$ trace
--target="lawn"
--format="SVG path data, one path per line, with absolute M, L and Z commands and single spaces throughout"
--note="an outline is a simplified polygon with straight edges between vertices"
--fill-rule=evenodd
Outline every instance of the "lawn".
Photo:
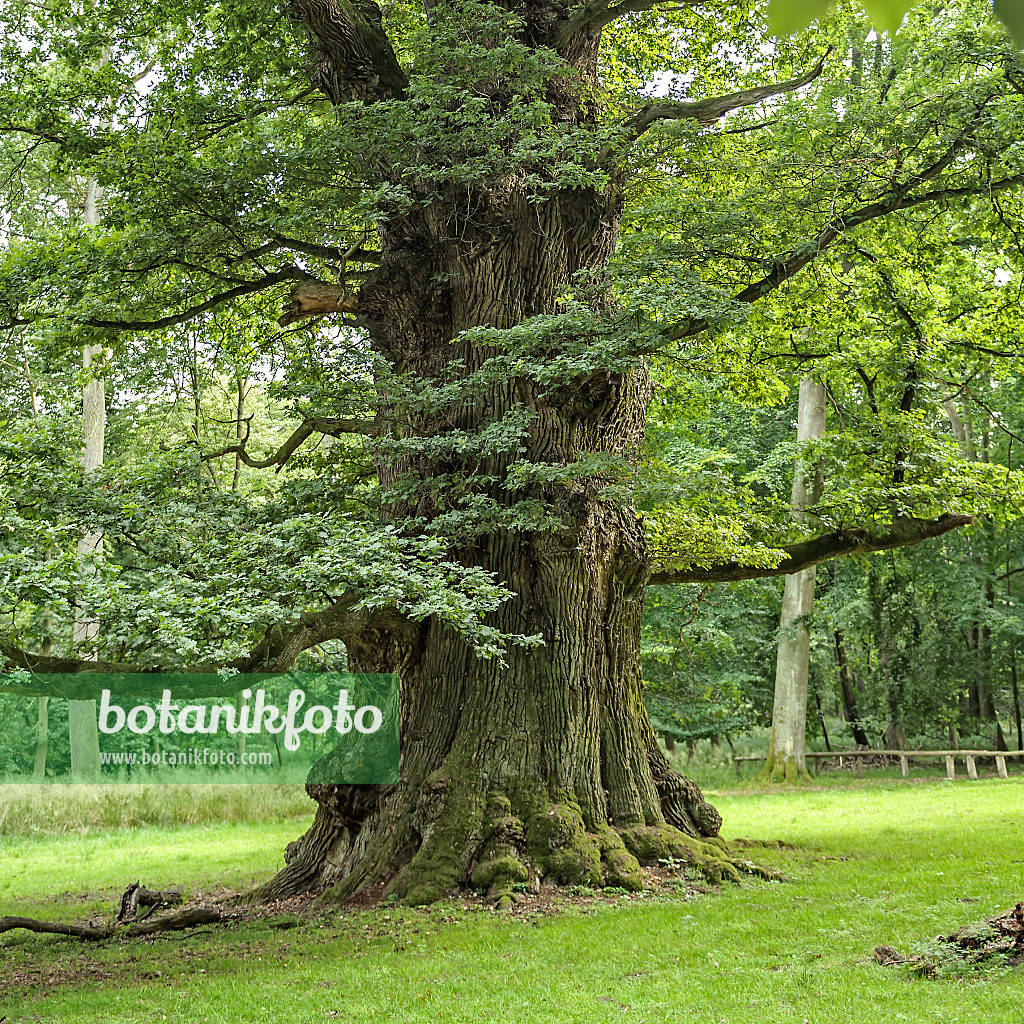
M 872 949 L 880 942 L 902 948 L 1007 908 L 1024 895 L 1024 854 L 1020 850 L 1024 780 L 953 783 L 869 781 L 843 788 L 717 795 L 727 836 L 782 840 L 793 849 L 756 849 L 751 855 L 786 872 L 788 883 L 751 882 L 690 898 L 623 898 L 546 916 L 507 917 L 453 902 L 427 910 L 385 908 L 370 912 L 329 912 L 309 923 L 277 919 L 97 947 L 20 932 L 0 936 L 0 1012 L 15 1021 L 213 1024 L 349 1021 L 671 1022 L 838 1024 L 1019 1024 L 1024 1018 L 1024 969 L 932 981 L 874 963 Z M 139 877 L 153 886 L 183 882 L 191 892 L 245 885 L 279 865 L 282 845 L 302 829 L 302 819 L 87 830 L 59 835 L 5 835 L 0 857 L 1 912 L 79 919 L 111 913 L 118 888 Z

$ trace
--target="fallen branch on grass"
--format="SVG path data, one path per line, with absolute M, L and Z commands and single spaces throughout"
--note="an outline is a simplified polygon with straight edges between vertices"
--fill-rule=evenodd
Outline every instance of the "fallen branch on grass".
M 60 934 L 91 940 L 100 940 L 115 937 L 140 937 L 166 931 L 178 930 L 219 921 L 221 917 L 221 911 L 213 907 L 193 907 L 150 921 L 133 923 L 126 928 L 116 924 L 99 926 L 66 924 L 59 922 L 50 922 L 21 917 L 0 917 L 0 933 L 21 928 L 37 933 Z
M 909 965 L 914 972 L 933 977 L 959 965 L 970 966 L 999 961 L 1010 967 L 1024 962 L 1024 902 L 1018 902 L 1012 910 L 996 917 L 962 927 L 950 934 L 936 936 L 931 948 L 905 956 L 893 947 L 885 945 L 875 946 L 875 959 L 883 966 Z

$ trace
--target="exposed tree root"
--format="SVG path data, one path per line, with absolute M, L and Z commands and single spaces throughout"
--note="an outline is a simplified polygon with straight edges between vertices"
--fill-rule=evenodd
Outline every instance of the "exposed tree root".
M 510 795 L 465 788 L 439 776 L 425 783 L 422 796 L 411 812 L 393 787 L 308 786 L 319 806 L 311 830 L 287 848 L 285 867 L 276 877 L 234 902 L 266 902 L 320 889 L 323 903 L 342 902 L 368 885 L 383 885 L 383 892 L 410 905 L 425 905 L 469 888 L 489 895 L 499 907 L 511 907 L 515 892 L 539 892 L 541 885 L 613 887 L 640 892 L 649 882 L 644 868 L 670 864 L 691 867 L 710 883 L 739 882 L 743 874 L 779 881 L 782 876 L 736 853 L 717 834 L 722 819 L 690 780 L 667 768 L 654 777 L 665 820 L 655 822 L 613 825 L 588 819 L 578 803 L 568 798 L 555 802 L 533 789 Z

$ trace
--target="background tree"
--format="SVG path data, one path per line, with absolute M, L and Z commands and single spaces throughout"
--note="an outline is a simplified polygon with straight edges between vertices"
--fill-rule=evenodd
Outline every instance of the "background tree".
M 817 568 L 811 566 L 786 577 L 779 633 L 771 737 L 764 771 L 766 778 L 791 782 L 809 776 L 806 765 L 805 740 L 810 660 L 810 616 L 813 610 Z M 806 376 L 801 382 L 799 392 L 797 441 L 802 442 L 821 440 L 826 423 L 826 393 L 824 385 Z M 794 474 L 791 504 L 794 517 L 803 521 L 808 506 L 814 506 L 820 499 L 823 485 L 822 467 L 813 463 L 798 466 Z

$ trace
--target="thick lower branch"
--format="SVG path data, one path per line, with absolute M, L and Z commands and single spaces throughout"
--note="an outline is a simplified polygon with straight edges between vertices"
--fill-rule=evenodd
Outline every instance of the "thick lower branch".
M 337 600 L 330 608 L 302 614 L 297 622 L 285 628 L 270 629 L 248 657 L 225 664 L 215 663 L 186 666 L 165 666 L 157 669 L 130 664 L 32 654 L 0 640 L 0 670 L 26 669 L 34 673 L 65 676 L 60 682 L 49 678 L 45 686 L 7 682 L 0 685 L 0 691 L 26 696 L 53 696 L 71 699 L 91 699 L 97 695 L 88 678 L 97 674 L 138 675 L 141 681 L 132 693 L 159 695 L 162 689 L 159 677 L 165 673 L 208 676 L 225 667 L 235 668 L 244 673 L 278 673 L 287 671 L 303 651 L 330 640 L 353 642 L 369 631 L 385 629 L 399 636 L 412 637 L 416 627 L 413 621 L 394 608 L 355 609 L 359 596 L 347 596 Z M 230 676 L 224 683 L 223 694 L 235 693 L 239 686 Z M 203 695 L 219 696 L 204 683 Z M 181 690 L 182 697 L 189 695 L 186 687 Z M 81 676 L 81 685 L 76 683 L 74 676 Z
M 653 572 L 647 585 L 731 582 L 742 580 L 791 574 L 834 558 L 858 554 L 864 554 L 914 545 L 973 522 L 973 515 L 945 515 L 934 520 L 902 518 L 894 522 L 890 529 L 882 532 L 859 529 L 839 531 L 803 542 L 781 547 L 785 555 L 778 565 L 769 568 L 743 565 L 734 561 L 708 566 L 695 566 Z

